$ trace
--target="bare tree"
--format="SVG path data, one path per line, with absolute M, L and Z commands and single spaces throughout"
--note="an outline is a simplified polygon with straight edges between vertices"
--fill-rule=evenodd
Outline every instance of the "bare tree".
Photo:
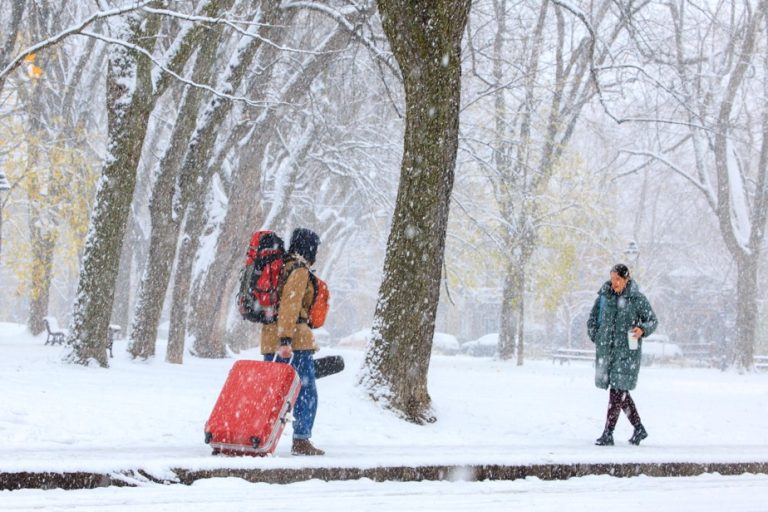
M 403 75 L 406 107 L 405 132 L 401 177 L 374 322 L 373 337 L 365 355 L 365 371 L 361 383 L 371 398 L 398 412 L 409 421 L 420 423 L 435 421 L 427 386 L 427 379 L 441 278 L 450 199 L 453 186 L 458 141 L 461 80 L 461 41 L 470 8 L 470 0 L 445 0 L 433 2 L 412 2 L 401 0 L 378 0 L 384 30 Z
M 204 95 L 201 89 L 187 84 L 182 96 L 180 109 L 165 154 L 160 162 L 149 205 L 152 228 L 148 256 L 140 286 L 130 338 L 129 352 L 135 357 L 147 358 L 154 355 L 158 326 L 175 256 L 181 218 L 184 206 L 184 198 L 178 197 L 176 193 L 182 172 L 189 174 L 195 172 L 189 167 L 199 167 L 204 160 L 196 155 L 188 157 L 184 166 L 187 143 L 191 137 Z M 221 44 L 224 25 L 206 25 L 206 35 L 196 53 L 195 63 L 191 78 L 194 83 L 209 83 L 215 68 L 216 54 Z M 207 16 L 216 17 L 230 8 L 235 0 L 213 2 Z M 234 71 L 241 76 L 250 63 L 250 59 L 240 59 L 239 68 Z M 216 97 L 213 101 L 228 104 L 232 101 Z M 237 90 L 237 83 L 230 83 L 229 90 Z
M 44 330 L 43 318 L 48 314 L 50 292 L 54 271 L 54 252 L 59 244 L 59 239 L 76 223 L 87 215 L 86 209 L 77 206 L 90 204 L 91 190 L 82 184 L 91 175 L 89 162 L 92 157 L 85 142 L 86 131 L 97 129 L 87 109 L 81 111 L 78 104 L 79 98 L 75 91 L 83 85 L 94 85 L 86 67 L 94 55 L 95 40 L 90 40 L 87 44 L 60 55 L 36 55 L 29 65 L 33 77 L 25 80 L 13 79 L 14 91 L 24 110 L 25 133 L 26 165 L 20 188 L 26 192 L 31 253 L 30 268 L 30 307 L 28 325 L 31 332 L 36 335 Z M 70 19 L 62 12 L 63 8 L 43 1 L 30 6 L 24 20 L 24 30 L 35 40 L 43 40 L 48 34 L 58 32 Z
M 107 77 L 108 143 L 108 156 L 103 167 L 84 253 L 68 341 L 72 348 L 69 360 L 86 365 L 93 359 L 102 367 L 108 366 L 106 350 L 110 317 L 115 289 L 115 266 L 119 259 L 148 121 L 154 105 L 170 83 L 171 75 L 164 73 L 155 81 L 152 75 L 153 63 L 149 57 L 154 51 L 162 21 L 159 14 L 137 11 L 115 22 Z M 179 42 L 165 59 L 169 72 L 176 72 L 183 67 L 202 35 L 201 28 L 181 32 Z
M 240 140 L 247 136 L 251 142 L 239 157 L 239 163 L 231 178 L 226 215 L 219 227 L 215 255 L 195 294 L 197 298 L 193 306 L 197 313 L 192 327 L 196 353 L 220 358 L 224 353 L 224 335 L 237 275 L 232 269 L 240 268 L 243 251 L 252 230 L 263 221 L 252 213 L 259 197 L 261 175 L 259 169 L 267 154 L 276 134 L 275 130 L 286 111 L 280 108 L 269 108 L 263 110 L 255 121 L 251 121 L 234 129 Z M 313 52 L 306 55 L 284 81 L 278 81 L 277 96 L 283 105 L 299 105 L 306 96 L 315 79 L 336 56 L 338 52 L 349 46 L 350 34 L 339 25 L 335 25 L 331 30 L 323 34 L 323 39 Z M 288 173 L 296 172 L 297 165 L 286 169 Z M 277 204 L 288 206 L 287 201 L 281 201 Z M 275 229 L 276 222 L 269 225 Z M 292 180 L 287 176 L 286 184 Z
M 192 269 L 199 246 L 199 241 L 206 224 L 207 192 L 215 173 L 221 170 L 224 157 L 248 134 L 245 126 L 252 124 L 243 120 L 239 128 L 227 136 L 217 152 L 214 147 L 217 140 L 219 129 L 236 106 L 230 102 L 214 99 L 207 105 L 205 113 L 191 140 L 181 171 L 185 188 L 177 215 L 184 217 L 184 234 L 179 243 L 177 264 L 171 308 L 171 322 L 167 360 L 176 363 L 182 363 L 187 327 L 186 314 L 189 303 Z M 266 102 L 269 82 L 272 78 L 273 62 L 280 53 L 279 47 L 284 41 L 285 27 L 290 18 L 277 2 L 264 2 L 264 10 L 260 13 L 261 27 L 258 36 L 245 36 L 232 61 L 237 64 L 229 70 L 224 82 L 235 90 L 245 82 L 255 103 Z M 222 356 L 224 345 L 220 346 L 221 351 L 202 348 L 208 341 L 202 341 L 198 349 L 200 355 Z M 249 82 L 246 72 L 255 62 L 262 71 L 253 82 Z M 199 312 L 204 318 L 208 318 L 210 311 Z M 251 112 L 249 107 L 244 114 Z
M 502 219 L 505 266 L 500 318 L 499 357 L 509 359 L 516 355 L 518 366 L 524 362 L 525 331 L 524 327 L 525 295 L 531 284 L 530 265 L 539 244 L 540 233 L 548 218 L 557 214 L 560 205 L 553 205 L 547 197 L 547 188 L 557 172 L 563 152 L 567 149 L 583 110 L 596 93 L 591 77 L 593 68 L 601 66 L 611 55 L 611 48 L 626 28 L 627 20 L 646 3 L 634 4 L 628 13 L 612 11 L 613 1 L 602 1 L 590 5 L 585 14 L 572 4 L 546 0 L 531 10 L 514 6 L 504 0 L 495 0 L 485 17 L 478 13 L 480 30 L 470 39 L 474 75 L 482 92 L 490 87 L 488 110 L 493 114 L 492 132 L 481 120 L 467 122 L 466 146 L 489 146 L 490 153 L 483 158 L 482 164 L 492 183 Z M 476 48 L 485 38 L 491 47 L 491 63 L 485 63 L 484 47 Z M 526 34 L 525 38 L 510 45 L 509 34 Z M 474 111 L 482 109 L 483 92 Z M 492 37 L 485 34 L 490 26 L 493 30 Z M 598 47 L 594 39 L 598 34 L 601 39 Z M 591 20 L 585 29 L 584 18 Z M 486 138 L 478 137 L 483 132 L 488 134 Z M 483 154 L 475 148 L 474 154 Z
M 635 19 L 638 61 L 619 68 L 622 73 L 630 73 L 667 101 L 646 105 L 652 108 L 652 116 L 630 115 L 620 118 L 621 122 L 657 123 L 664 126 L 660 147 L 637 148 L 627 152 L 646 162 L 654 162 L 682 176 L 702 194 L 718 222 L 720 234 L 737 267 L 736 343 L 738 367 L 752 368 L 757 320 L 757 272 L 764 248 L 766 221 L 768 213 L 768 108 L 763 101 L 753 101 L 755 97 L 765 97 L 768 90 L 768 43 L 765 23 L 768 1 L 759 1 L 690 5 L 686 2 L 670 2 L 665 7 L 672 20 L 669 33 L 660 29 L 649 19 Z M 691 32 L 700 34 L 700 38 L 689 38 Z M 672 47 L 661 42 L 674 40 Z

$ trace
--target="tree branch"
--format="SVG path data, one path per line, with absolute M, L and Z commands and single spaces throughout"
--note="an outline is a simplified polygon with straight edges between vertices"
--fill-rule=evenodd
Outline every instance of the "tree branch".
M 153 64 L 166 73 L 178 80 L 182 83 L 187 85 L 205 90 L 217 96 L 233 101 L 242 102 L 250 106 L 265 107 L 273 104 L 266 102 L 256 102 L 244 97 L 231 95 L 218 91 L 209 85 L 196 83 L 179 75 L 164 65 L 148 51 L 134 44 L 128 43 L 125 41 L 90 32 L 82 32 L 78 35 L 95 38 L 107 43 L 122 46 L 131 50 L 142 54 L 152 61 Z
M 0 80 L 14 70 L 30 55 L 54 45 L 66 38 L 72 35 L 82 34 L 84 29 L 95 22 L 99 20 L 120 15 L 140 9 L 156 0 L 145 0 L 128 7 L 124 7 L 106 11 L 99 12 L 92 15 L 80 23 L 26 49 L 22 52 L 0 71 Z

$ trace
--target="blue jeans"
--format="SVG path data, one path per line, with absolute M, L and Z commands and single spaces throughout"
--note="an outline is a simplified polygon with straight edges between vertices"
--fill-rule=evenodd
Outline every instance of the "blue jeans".
M 295 420 L 293 424 L 293 439 L 310 439 L 318 405 L 318 396 L 317 392 L 313 351 L 309 350 L 294 350 L 293 355 L 292 365 L 301 379 L 301 388 L 295 404 L 293 413 Z M 287 363 L 287 359 L 276 357 L 274 353 L 264 354 L 264 360 Z

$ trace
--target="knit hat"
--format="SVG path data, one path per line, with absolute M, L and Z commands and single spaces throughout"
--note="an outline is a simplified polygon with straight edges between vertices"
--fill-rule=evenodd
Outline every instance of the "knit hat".
M 310 265 L 314 264 L 316 257 L 318 247 L 320 243 L 319 237 L 314 231 L 304 228 L 297 228 L 292 233 L 288 252 L 291 254 L 297 254 L 304 258 Z
M 624 279 L 629 278 L 630 274 L 630 270 L 626 265 L 621 263 L 617 263 L 612 267 L 610 272 L 615 272 L 620 277 Z

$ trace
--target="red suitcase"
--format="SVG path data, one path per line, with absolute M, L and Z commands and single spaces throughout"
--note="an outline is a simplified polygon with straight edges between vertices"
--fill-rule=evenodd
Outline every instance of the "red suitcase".
M 231 455 L 267 455 L 274 452 L 285 425 L 291 419 L 290 415 L 301 387 L 300 378 L 291 365 L 283 363 L 241 360 L 234 363 L 205 427 L 205 442 L 211 445 L 214 454 L 220 453 Z

